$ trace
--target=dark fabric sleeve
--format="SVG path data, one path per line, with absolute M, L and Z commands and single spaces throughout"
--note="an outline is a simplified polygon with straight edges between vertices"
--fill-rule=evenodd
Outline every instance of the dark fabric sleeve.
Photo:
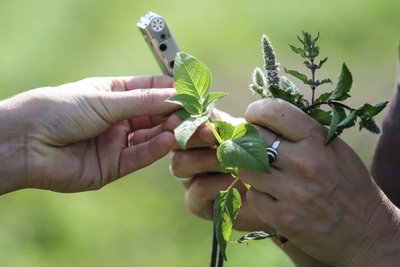
M 388 110 L 384 119 L 382 127 L 382 134 L 377 144 L 374 155 L 372 164 L 371 173 L 377 183 L 393 203 L 398 207 L 400 207 L 400 79 L 398 82 L 397 89 L 394 96 L 389 103 Z

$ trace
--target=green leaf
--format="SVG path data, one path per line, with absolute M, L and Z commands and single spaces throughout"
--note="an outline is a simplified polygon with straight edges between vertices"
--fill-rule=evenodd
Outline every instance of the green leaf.
M 337 129 L 338 126 L 340 122 L 344 119 L 345 119 L 346 115 L 344 110 L 343 107 L 333 104 L 331 105 L 332 111 L 332 118 L 328 132 L 327 139 L 326 143 L 328 144 L 329 143 L 340 134 L 339 129 Z
M 208 94 L 207 95 L 203 103 L 203 108 L 202 112 L 204 112 L 206 111 L 208 106 L 211 104 L 215 103 L 218 100 L 222 98 L 227 95 L 227 93 L 221 92 L 212 92 Z
M 327 125 L 326 126 L 330 125 L 332 117 L 330 113 L 330 112 L 322 110 L 323 109 L 312 109 L 309 113 L 309 115 L 315 119 L 323 125 Z
M 223 141 L 225 141 L 231 139 L 235 128 L 233 125 L 227 122 L 223 121 L 216 120 L 212 122 L 214 123 L 214 124 L 217 128 L 220 136 Z
M 359 130 L 362 130 L 364 128 L 373 133 L 378 134 L 380 133 L 380 129 L 379 128 L 375 122 L 372 118 L 368 118 L 370 119 L 362 119 L 359 124 Z
M 217 149 L 217 157 L 221 165 L 225 167 L 235 167 L 242 168 L 254 171 L 258 171 L 268 173 L 270 172 L 268 159 L 266 151 L 266 146 L 257 129 L 249 124 L 241 124 L 236 126 L 232 134 L 232 138 L 223 142 Z
M 337 128 L 341 131 L 344 129 L 349 128 L 355 125 L 355 124 L 357 117 L 357 112 L 356 110 L 352 110 L 349 115 L 338 124 Z
M 294 46 L 289 44 L 289 45 L 293 52 L 296 52 L 294 53 L 298 54 L 304 58 L 306 57 L 305 52 L 305 50 L 301 48 L 298 48 Z
M 325 102 L 329 100 L 333 92 L 327 92 L 322 94 L 314 101 L 317 103 Z
M 181 109 L 173 113 L 175 115 L 184 120 L 188 119 L 191 115 L 192 114 L 188 113 L 185 109 Z
M 220 250 L 223 257 L 225 261 L 227 261 L 226 250 L 226 246 L 229 239 L 232 231 L 233 223 L 239 211 L 241 204 L 241 199 L 240 194 L 236 188 L 231 188 L 226 191 L 221 191 L 218 193 L 214 202 L 214 212 L 213 210 L 214 217 L 214 221 L 216 232 L 217 239 Z
M 198 114 L 202 111 L 201 106 L 198 100 L 195 96 L 186 94 L 178 94 L 166 100 L 166 102 L 168 102 L 178 104 L 182 106 L 187 112 L 193 115 Z
M 330 100 L 337 100 L 342 101 L 346 99 L 351 96 L 347 93 L 350 91 L 352 84 L 353 81 L 351 72 L 350 72 L 345 63 L 343 63 L 338 83 L 330 98 Z
M 327 56 L 326 58 L 325 58 L 322 60 L 320 62 L 318 66 L 318 68 L 321 68 L 324 63 L 327 62 L 328 58 Z
M 205 114 L 207 115 L 197 116 L 191 116 L 180 124 L 174 131 L 175 137 L 179 145 L 184 149 L 186 148 L 186 145 L 191 136 L 192 136 L 200 125 L 206 122 L 210 115 L 211 114 Z
M 332 85 L 332 81 L 329 79 L 323 79 L 320 83 L 320 85 L 328 83 L 331 83 Z
M 211 84 L 211 73 L 207 66 L 200 61 L 194 57 L 185 53 L 181 52 L 176 55 L 174 67 L 174 78 L 177 94 L 186 94 L 194 96 L 199 99 L 202 99 L 204 95 L 208 92 Z
M 358 109 L 357 110 L 357 115 L 363 118 L 371 118 L 379 113 L 385 108 L 388 103 L 388 101 L 384 101 L 386 102 L 383 102 L 373 105 L 367 103 Z
M 320 36 L 320 34 L 318 31 L 317 37 L 313 39 L 312 43 L 315 45 L 318 40 Z
M 239 238 L 236 242 L 239 243 L 246 243 L 252 241 L 261 240 L 272 237 L 274 235 L 271 235 L 262 231 L 256 231 L 247 234 Z
M 285 68 L 284 67 L 285 72 L 292 75 L 293 76 L 297 78 L 302 81 L 303 81 L 303 83 L 308 85 L 309 83 L 308 79 L 306 75 L 299 72 L 295 70 L 288 70 Z

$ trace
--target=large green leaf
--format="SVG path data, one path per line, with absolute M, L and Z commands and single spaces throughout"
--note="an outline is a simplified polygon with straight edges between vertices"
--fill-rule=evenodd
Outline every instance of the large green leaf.
M 199 99 L 202 99 L 208 91 L 210 87 L 211 83 L 211 75 L 210 71 L 207 66 L 200 61 L 194 57 L 185 53 L 181 52 L 177 54 L 175 59 L 174 70 L 174 78 L 176 89 L 178 94 L 187 94 L 192 95 Z
M 337 100 L 342 101 L 350 97 L 349 92 L 351 88 L 353 80 L 352 75 L 345 63 L 343 63 L 338 83 L 335 89 L 330 97 L 330 100 Z
M 249 124 L 241 124 L 236 126 L 233 132 L 231 139 L 223 142 L 217 149 L 217 156 L 221 165 L 228 168 L 231 167 L 235 167 L 242 168 L 254 171 L 258 171 L 268 173 L 270 172 L 268 159 L 266 151 L 266 147 L 264 142 L 257 129 Z
M 234 221 L 239 211 L 241 204 L 241 199 L 240 194 L 236 188 L 231 188 L 226 191 L 221 191 L 218 193 L 214 202 L 214 221 L 217 239 L 220 250 L 222 255 L 226 262 L 227 259 L 226 252 L 226 245 L 230 238 Z

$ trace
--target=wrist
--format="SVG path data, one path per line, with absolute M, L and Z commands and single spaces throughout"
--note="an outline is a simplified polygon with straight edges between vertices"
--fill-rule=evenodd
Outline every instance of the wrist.
M 27 171 L 26 156 L 26 135 L 22 128 L 16 115 L 19 115 L 20 111 L 16 110 L 12 100 L 8 99 L 9 100 L 0 101 L 0 128 L 1 126 L 0 139 L 0 195 L 20 189 L 25 188 L 24 183 Z
M 373 214 L 369 220 L 368 224 L 365 228 L 364 235 L 364 242 L 359 247 L 351 260 L 347 266 L 355 267 L 364 266 L 370 266 L 372 267 L 377 266 L 382 267 L 397 266 L 400 261 L 400 248 L 398 244 L 400 243 L 400 234 L 399 230 L 400 224 L 400 211 L 380 190 L 381 197 L 382 199 L 380 205 L 377 205 Z

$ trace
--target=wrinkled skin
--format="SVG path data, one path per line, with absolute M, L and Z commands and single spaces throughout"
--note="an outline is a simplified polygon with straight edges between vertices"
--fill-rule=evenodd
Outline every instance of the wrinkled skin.
M 125 78 L 92 78 L 56 87 L 41 88 L 29 91 L 0 102 L 0 121 L 8 126 L 0 135 L 0 158 L 6 163 L 0 171 L 0 192 L 4 193 L 24 188 L 39 188 L 62 192 L 75 192 L 98 189 L 119 178 L 148 165 L 167 154 L 175 143 L 173 132 L 164 129 L 165 116 L 175 111 L 178 107 L 163 100 L 176 94 L 174 89 L 166 89 L 172 87 L 172 79 L 165 77 L 127 77 Z M 132 147 L 127 148 L 127 136 L 128 132 L 134 132 Z

